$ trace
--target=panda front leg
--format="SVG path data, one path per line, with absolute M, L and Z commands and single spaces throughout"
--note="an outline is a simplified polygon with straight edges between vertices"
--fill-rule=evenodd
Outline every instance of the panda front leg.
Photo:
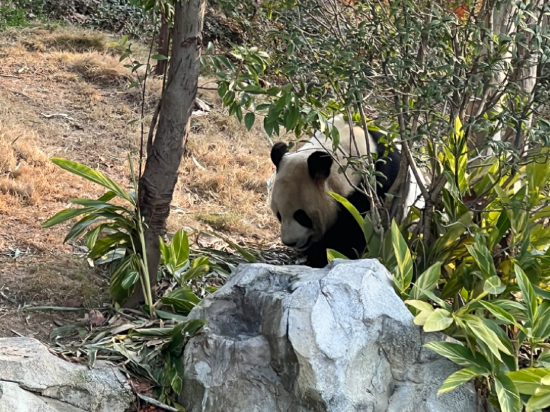
M 306 261 L 306 265 L 315 268 L 325 268 L 328 264 L 327 251 L 326 253 L 327 248 L 323 241 L 318 243 L 315 243 L 310 246 L 306 252 L 307 259 Z

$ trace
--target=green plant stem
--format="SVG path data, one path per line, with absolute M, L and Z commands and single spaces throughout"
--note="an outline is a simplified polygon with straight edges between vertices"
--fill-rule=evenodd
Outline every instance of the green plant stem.
M 138 219 L 139 235 L 142 249 L 143 269 L 142 274 L 144 286 L 144 296 L 147 304 L 149 308 L 149 315 L 153 318 L 154 312 L 152 294 L 150 281 L 148 267 L 146 248 L 143 227 L 140 213 L 138 208 Z

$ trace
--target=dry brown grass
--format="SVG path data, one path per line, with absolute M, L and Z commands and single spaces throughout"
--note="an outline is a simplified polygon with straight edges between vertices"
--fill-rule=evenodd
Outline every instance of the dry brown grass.
M 68 199 L 78 197 L 95 197 L 104 193 L 100 187 L 58 169 L 49 160 L 52 156 L 69 158 L 97 169 L 124 185 L 130 185 L 127 151 L 137 152 L 140 135 L 140 123 L 130 123 L 139 118 L 141 111 L 141 92 L 138 88 L 128 89 L 127 84 L 135 78 L 106 45 L 112 39 L 105 35 L 68 27 L 59 29 L 35 27 L 30 29 L 8 31 L 0 40 L 0 184 L 0 287 L 7 285 L 30 296 L 59 303 L 67 296 L 97 296 L 95 282 L 84 279 L 92 275 L 75 264 L 74 254 L 80 250 L 61 243 L 69 225 L 61 225 L 48 230 L 40 228 L 42 222 L 60 210 L 69 206 Z M 207 116 L 192 118 L 187 151 L 180 168 L 168 229 L 174 231 L 182 227 L 222 230 L 231 237 L 256 242 L 273 241 L 277 234 L 277 225 L 266 204 L 266 182 L 272 172 L 269 156 L 269 145 L 259 124 L 249 132 L 233 118 L 227 116 L 215 91 L 199 89 L 199 97 L 214 107 Z M 146 118 L 144 124 L 146 134 L 162 88 L 162 79 L 150 78 L 147 82 Z M 5 256 L 11 250 L 29 251 L 15 260 Z M 135 45 L 141 60 L 147 51 L 143 46 Z M 56 268 L 45 274 L 44 265 Z M 96 298 L 87 298 L 88 305 Z M 208 81 L 201 78 L 201 85 Z
M 50 25 L 46 26 L 41 25 L 24 29 L 18 28 L 13 28 L 3 32 L 2 36 L 12 42 L 17 42 L 29 51 L 48 52 L 55 51 L 67 51 L 75 53 L 83 53 L 92 51 L 101 52 L 105 52 L 109 50 L 107 46 L 111 38 L 104 33 L 96 31 L 89 31 L 75 30 L 70 27 L 60 27 L 56 25 Z

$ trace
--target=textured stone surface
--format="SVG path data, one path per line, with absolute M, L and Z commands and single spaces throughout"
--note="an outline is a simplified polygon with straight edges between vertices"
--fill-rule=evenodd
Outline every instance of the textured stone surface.
M 42 412 L 125 412 L 131 405 L 134 398 L 125 378 L 113 367 L 103 362 L 97 362 L 95 368 L 91 370 L 85 366 L 66 362 L 50 353 L 46 347 L 37 340 L 29 338 L 0 338 L 0 412 L 37 411 Z
M 457 369 L 455 365 L 421 346 L 429 340 L 443 340 L 443 335 L 426 334 L 413 323 L 413 317 L 394 291 L 388 271 L 375 260 L 336 261 L 324 269 L 313 269 L 299 266 L 277 267 L 258 264 L 241 266 L 221 289 L 206 299 L 190 313 L 190 317 L 208 319 L 208 325 L 186 345 L 183 358 L 185 370 L 183 391 L 179 399 L 189 412 L 307 412 L 313 411 L 348 412 L 475 412 L 477 400 L 472 386 L 468 385 L 438 398 L 436 393 L 443 381 Z

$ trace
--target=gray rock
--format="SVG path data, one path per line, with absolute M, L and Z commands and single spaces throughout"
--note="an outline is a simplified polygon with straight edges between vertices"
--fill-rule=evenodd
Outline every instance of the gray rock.
M 412 315 L 394 291 L 389 272 L 376 260 L 357 261 L 336 261 L 324 269 L 313 269 L 300 266 L 278 267 L 260 264 L 242 265 L 220 290 L 202 301 L 190 314 L 190 318 L 202 318 L 209 322 L 201 333 L 190 339 L 184 350 L 184 387 L 179 402 L 190 412 L 409 412 L 474 412 L 478 401 L 472 384 L 437 398 L 436 393 L 443 381 L 457 369 L 456 365 L 421 346 L 429 340 L 444 340 L 441 334 L 426 334 L 414 324 Z
M 123 412 L 129 409 L 135 399 L 124 377 L 116 368 L 106 362 L 97 362 L 95 368 L 91 370 L 85 366 L 66 362 L 50 353 L 46 347 L 37 340 L 29 338 L 0 338 L 0 412 L 38 411 L 51 412 Z

